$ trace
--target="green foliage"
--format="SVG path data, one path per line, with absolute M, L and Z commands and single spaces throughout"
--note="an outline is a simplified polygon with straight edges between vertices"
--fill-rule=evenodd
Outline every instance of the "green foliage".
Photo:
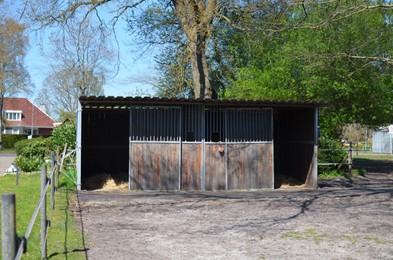
M 75 167 L 66 167 L 62 172 L 60 175 L 60 183 L 61 188 L 63 186 L 72 189 L 76 189 L 77 174 L 76 169 Z
M 52 142 L 53 146 L 55 149 L 59 148 L 61 149 L 67 143 L 69 149 L 75 149 L 76 141 L 76 123 L 74 122 L 69 121 L 64 123 L 60 126 L 54 129 L 52 133 Z
M 23 171 L 25 172 L 29 172 L 38 171 L 45 162 L 43 158 L 39 156 L 23 157 L 25 156 L 18 156 L 15 160 L 16 165 Z
M 49 139 L 36 138 L 36 140 L 32 139 L 26 142 L 25 140 L 21 141 L 23 145 L 21 148 L 18 144 L 18 153 L 17 151 L 18 156 L 15 161 L 16 164 L 22 171 L 27 172 L 38 171 L 45 162 L 45 158 L 51 151 L 50 147 L 51 143 Z
M 363 125 L 374 126 L 391 122 L 393 118 L 393 79 L 391 75 L 393 68 L 389 62 L 378 57 L 391 57 L 391 40 L 393 36 L 393 29 L 391 25 L 393 14 L 382 9 L 375 9 L 366 13 L 354 14 L 347 18 L 325 23 L 337 6 L 329 2 L 316 5 L 307 5 L 307 17 L 304 17 L 304 10 L 294 8 L 289 16 L 276 16 L 274 23 L 278 27 L 269 34 L 263 34 L 270 18 L 265 12 L 255 16 L 240 20 L 241 25 L 254 30 L 246 34 L 229 30 L 227 39 L 221 42 L 232 57 L 231 63 L 235 65 L 234 72 L 230 77 L 230 85 L 220 95 L 225 98 L 313 100 L 326 102 L 331 105 L 321 110 L 321 125 L 326 129 L 328 136 L 338 137 L 343 126 L 349 123 L 358 123 Z
M 347 154 L 347 151 L 344 150 L 341 143 L 338 141 L 334 139 L 328 138 L 323 138 L 323 137 L 319 139 L 319 147 L 318 162 L 321 163 L 338 163 L 345 162 Z M 338 170 L 338 166 L 326 166 L 320 165 L 322 166 L 318 166 L 318 170 L 319 174 L 331 172 L 336 172 L 341 174 L 342 175 L 344 170 Z M 341 169 L 345 168 L 341 167 Z
M 365 176 L 367 173 L 368 172 L 364 169 L 354 169 L 353 168 L 352 173 L 354 176 L 360 175 L 361 176 Z
M 345 175 L 343 171 L 337 170 L 333 169 L 335 170 L 329 170 L 318 175 L 320 176 L 317 177 L 321 178 L 326 179 L 333 179 L 339 177 L 344 177 Z
M 5 149 L 10 149 L 14 148 L 16 142 L 20 141 L 21 140 L 27 139 L 27 135 L 16 135 L 8 134 L 4 134 L 2 135 L 3 147 Z

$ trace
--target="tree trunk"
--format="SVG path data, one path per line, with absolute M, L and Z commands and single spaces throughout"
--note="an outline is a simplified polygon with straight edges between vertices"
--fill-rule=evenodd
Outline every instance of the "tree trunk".
M 192 72 L 193 86 L 195 98 L 199 98 L 210 99 L 212 96 L 212 88 L 210 84 L 206 54 L 206 47 L 211 31 L 211 25 L 215 16 L 215 12 L 217 5 L 217 0 L 210 0 L 206 2 L 203 0 L 171 0 L 175 8 L 177 16 L 185 34 L 187 37 L 187 45 L 189 49 L 189 53 Z
M 194 41 L 189 41 L 188 45 L 190 50 L 190 57 L 192 74 L 193 82 L 193 87 L 195 98 L 199 98 L 210 99 L 212 95 L 212 92 L 208 72 L 208 68 L 206 59 L 205 48 L 205 43 L 201 42 L 200 40 L 196 40 L 196 44 Z

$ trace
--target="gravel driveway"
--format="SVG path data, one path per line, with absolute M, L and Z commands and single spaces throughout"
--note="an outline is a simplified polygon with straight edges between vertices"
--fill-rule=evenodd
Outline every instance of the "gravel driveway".
M 365 177 L 361 177 L 354 180 L 321 180 L 317 190 L 283 190 L 248 192 L 186 192 L 164 193 L 83 191 L 78 194 L 83 230 L 87 242 L 88 252 L 88 259 L 393 259 L 393 166 L 390 161 L 379 173 L 371 172 Z

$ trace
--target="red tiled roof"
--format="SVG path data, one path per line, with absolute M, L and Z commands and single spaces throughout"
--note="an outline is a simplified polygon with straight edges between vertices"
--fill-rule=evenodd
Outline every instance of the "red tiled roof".
M 34 127 L 45 128 L 53 128 L 54 120 L 47 114 L 28 100 L 27 98 L 4 98 L 3 110 L 17 110 L 22 111 L 22 121 L 14 121 L 6 120 L 6 126 L 19 126 L 28 127 L 32 126 L 32 122 L 34 119 L 33 125 Z

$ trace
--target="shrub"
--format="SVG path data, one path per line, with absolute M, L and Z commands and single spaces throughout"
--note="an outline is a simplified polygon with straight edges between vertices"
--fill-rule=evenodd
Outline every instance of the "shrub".
M 34 171 L 38 171 L 45 162 L 45 158 L 50 152 L 50 139 L 34 138 L 36 139 L 30 139 L 26 143 L 24 139 L 22 145 L 19 144 L 18 156 L 15 161 L 16 165 L 23 171 L 28 172 Z
M 24 139 L 19 141 L 15 143 L 14 147 L 17 155 L 19 155 L 23 149 L 24 148 L 27 146 L 28 146 L 37 142 L 41 142 L 45 139 L 41 137 L 36 137 L 38 138 L 28 139 Z
M 2 135 L 3 147 L 5 149 L 10 149 L 14 148 L 16 142 L 27 139 L 27 135 L 18 135 L 8 134 L 4 134 Z
M 39 156 L 28 157 L 18 156 L 15 160 L 16 165 L 23 171 L 26 172 L 38 171 L 44 163 L 45 162 L 44 159 Z
M 67 143 L 69 149 L 75 149 L 76 141 L 76 126 L 75 122 L 73 122 L 69 121 L 64 123 L 60 126 L 54 129 L 52 133 L 52 143 L 54 148 L 62 148 Z

